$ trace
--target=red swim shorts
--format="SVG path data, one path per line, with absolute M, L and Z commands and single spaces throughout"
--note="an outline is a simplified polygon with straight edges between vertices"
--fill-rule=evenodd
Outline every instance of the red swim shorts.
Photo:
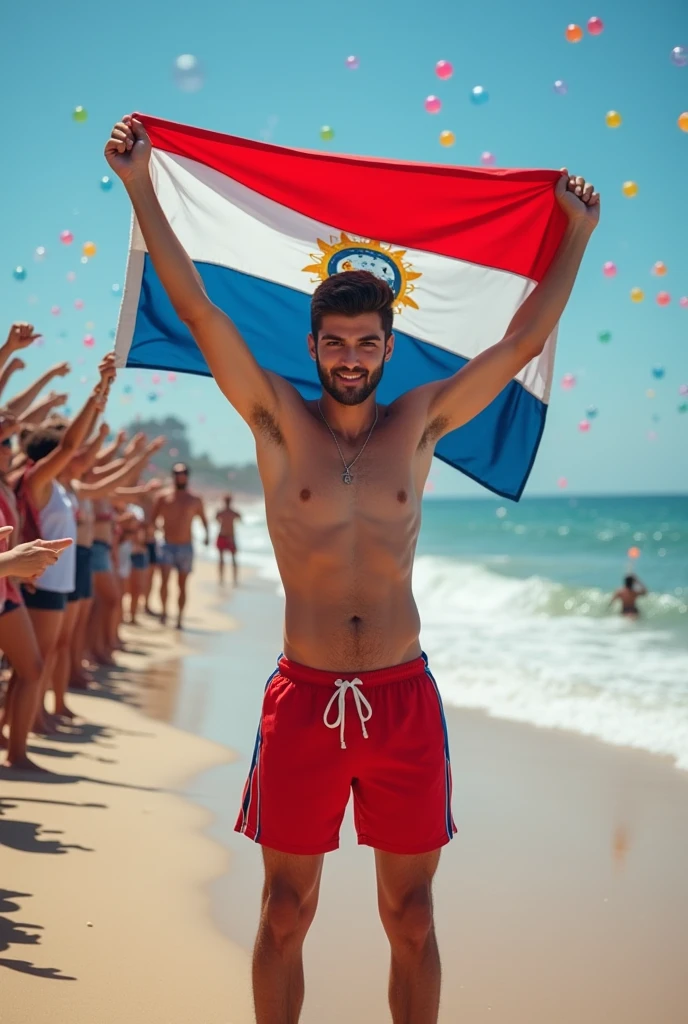
M 314 670 L 281 657 L 266 687 L 259 730 L 235 830 L 266 846 L 287 853 L 313 855 L 335 850 L 339 844 L 339 829 L 352 790 L 358 842 L 394 854 L 420 854 L 437 849 L 452 839 L 456 830 L 451 811 L 451 772 L 446 724 L 440 695 L 424 654 L 413 661 L 385 669 L 355 674 Z
M 234 541 L 225 536 L 219 535 L 217 539 L 217 550 L 223 552 L 236 553 L 236 545 Z

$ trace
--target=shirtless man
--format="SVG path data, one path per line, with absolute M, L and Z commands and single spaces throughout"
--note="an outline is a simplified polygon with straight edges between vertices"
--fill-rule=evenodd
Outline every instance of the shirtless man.
M 227 494 L 224 500 L 224 507 L 217 513 L 216 518 L 219 525 L 219 531 L 217 541 L 217 548 L 219 555 L 219 582 L 224 583 L 224 552 L 229 552 L 232 560 L 233 578 L 233 583 L 236 587 L 238 580 L 238 569 L 236 557 L 237 548 L 234 528 L 236 520 L 241 520 L 241 514 L 231 506 L 232 494 Z
M 252 963 L 257 1024 L 292 1024 L 298 1020 L 304 995 L 302 945 L 316 910 L 324 854 L 338 846 L 339 827 L 352 789 L 359 842 L 374 847 L 380 916 L 391 946 L 390 1005 L 394 1024 L 436 1024 L 442 974 L 434 929 L 431 887 L 442 847 L 456 832 L 451 813 L 451 777 L 446 731 L 439 692 L 419 643 L 420 622 L 410 583 L 421 514 L 421 500 L 437 439 L 477 416 L 542 348 L 562 315 L 599 212 L 599 198 L 590 184 L 563 171 L 555 190 L 569 226 L 546 276 L 517 311 L 504 337 L 452 377 L 411 389 L 386 408 L 376 403 L 376 388 L 393 353 L 393 294 L 386 284 L 367 272 L 345 272 L 324 281 L 313 294 L 308 345 L 324 391 L 318 401 L 305 401 L 287 381 L 260 367 L 232 321 L 209 300 L 199 275 L 162 212 L 149 176 L 150 143 L 142 123 L 128 117 L 114 127 L 104 153 L 126 186 L 157 273 L 180 319 L 188 326 L 221 390 L 254 432 L 270 533 L 286 595 L 284 653 L 266 688 L 260 729 L 236 829 L 262 845 L 265 874 L 259 930 Z
M 173 567 L 177 571 L 179 588 L 177 629 L 181 629 L 183 613 L 186 602 L 186 589 L 188 577 L 193 566 L 192 521 L 197 515 L 201 520 L 206 531 L 205 544 L 209 544 L 208 526 L 203 505 L 202 499 L 188 490 L 189 469 L 184 463 L 176 463 L 172 469 L 174 488 L 159 495 L 153 510 L 152 519 L 154 526 L 162 519 L 164 539 L 160 555 L 161 581 L 160 595 L 162 607 L 161 623 L 165 624 L 167 620 L 167 606 L 169 579 Z
M 621 607 L 620 611 L 621 615 L 636 620 L 640 614 L 637 604 L 637 598 L 643 596 L 647 595 L 648 591 L 642 582 L 633 573 L 624 577 L 624 585 L 613 593 L 609 606 L 611 608 L 617 600 L 621 602 Z

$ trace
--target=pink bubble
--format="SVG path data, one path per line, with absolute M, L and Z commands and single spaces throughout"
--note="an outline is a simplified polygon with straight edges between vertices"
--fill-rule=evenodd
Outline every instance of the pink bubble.
M 682 308 L 688 308 L 688 296 L 682 296 L 679 300 L 679 306 Z
M 69 230 L 65 230 L 60 233 L 60 240 L 63 244 L 68 245 L 72 243 L 74 239 L 73 233 Z
M 648 434 L 648 438 L 651 442 L 656 440 L 658 435 L 655 431 L 649 431 Z
M 576 384 L 576 377 L 572 374 L 568 373 L 564 375 L 561 381 L 561 387 L 565 390 L 571 390 Z
M 84 305 L 84 301 L 81 299 L 76 299 L 74 303 L 74 308 L 78 310 L 79 310 L 83 309 Z
M 617 273 L 617 267 L 615 263 L 611 261 L 606 261 L 603 266 L 603 273 L 605 277 L 610 278 L 615 277 Z
M 151 382 L 153 385 L 157 385 L 161 383 L 161 378 L 159 374 L 158 373 L 154 373 L 151 378 Z
M 199 423 L 205 423 L 206 419 L 206 417 L 204 414 L 200 414 L 202 415 L 199 415 L 198 420 Z
M 493 153 L 488 151 L 484 151 L 481 155 L 481 164 L 485 167 L 494 167 L 496 163 L 496 158 Z
M 665 291 L 657 293 L 656 301 L 658 305 L 663 306 L 668 306 L 671 301 L 671 297 L 669 293 Z
M 560 477 L 557 482 L 557 486 L 561 489 L 565 489 L 568 485 L 568 481 L 566 477 Z
M 587 433 L 590 429 L 590 421 L 584 419 L 584 420 L 580 421 L 578 425 L 578 430 L 583 433 Z
M 51 313 L 53 316 L 57 316 L 61 314 L 61 309 L 59 306 L 55 305 L 51 307 Z
M 73 283 L 76 279 L 76 273 L 73 271 L 71 271 L 67 273 L 66 278 L 68 282 Z
M 168 382 L 173 383 L 176 381 L 177 377 L 176 373 L 172 372 L 168 373 L 167 378 Z
M 358 57 L 353 55 L 351 55 L 346 58 L 345 64 L 348 70 L 357 70 L 360 65 L 360 61 Z
M 93 335 L 88 334 L 83 338 L 83 343 L 85 347 L 90 348 L 94 347 L 95 343 L 95 339 Z
M 424 103 L 425 109 L 429 114 L 437 114 L 441 109 L 441 100 L 437 96 L 431 95 L 426 98 Z
M 169 449 L 169 456 L 173 458 L 179 455 L 179 453 L 178 449 L 173 447 L 173 448 Z
M 682 395 L 688 395 L 688 384 L 683 384 L 679 386 L 679 394 Z
M 598 17 L 592 17 L 588 20 L 587 25 L 588 33 L 593 36 L 600 35 L 604 29 L 604 22 Z
M 451 78 L 453 74 L 453 66 L 448 60 L 439 60 L 436 65 L 435 70 L 437 77 L 442 80 L 447 80 Z

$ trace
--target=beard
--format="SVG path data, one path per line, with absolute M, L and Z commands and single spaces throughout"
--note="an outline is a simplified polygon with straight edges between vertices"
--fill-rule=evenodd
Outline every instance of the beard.
M 362 366 L 348 371 L 365 374 L 355 386 L 346 383 L 337 377 L 337 371 L 328 373 L 322 366 L 316 350 L 316 364 L 319 380 L 324 390 L 334 399 L 341 404 L 351 406 L 362 404 L 377 388 L 383 376 L 384 364 L 384 358 L 379 366 L 369 373 Z
M 187 489 L 188 481 L 183 481 L 175 480 L 175 489 L 178 491 L 182 491 Z

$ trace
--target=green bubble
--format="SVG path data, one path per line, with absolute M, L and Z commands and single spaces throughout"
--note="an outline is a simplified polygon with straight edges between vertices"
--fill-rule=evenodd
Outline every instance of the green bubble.
M 334 130 L 332 127 L 325 125 L 320 130 L 320 136 L 323 141 L 331 141 L 334 137 Z
M 688 412 L 688 402 L 684 402 L 678 405 L 678 412 L 680 413 L 684 413 Z
M 81 106 L 77 106 L 73 111 L 72 116 L 74 121 L 79 122 L 84 122 L 87 120 L 88 114 L 85 108 Z
M 598 332 L 598 340 L 602 343 L 607 343 L 611 341 L 612 337 L 612 333 L 607 330 Z

